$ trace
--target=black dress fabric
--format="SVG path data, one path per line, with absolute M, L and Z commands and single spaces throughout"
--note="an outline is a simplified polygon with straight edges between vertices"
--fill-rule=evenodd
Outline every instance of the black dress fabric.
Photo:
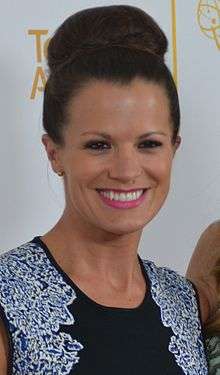
M 80 359 L 70 374 L 75 375 L 169 375 L 184 375 L 183 371 L 177 364 L 175 360 L 174 355 L 170 353 L 168 348 L 172 334 L 172 329 L 164 326 L 161 321 L 160 310 L 152 298 L 149 287 L 142 304 L 135 308 L 127 309 L 129 308 L 106 307 L 99 304 L 92 300 L 84 293 L 69 278 L 69 283 L 72 285 L 77 297 L 68 308 L 76 321 L 73 325 L 66 325 L 60 326 L 60 331 L 65 332 L 69 334 L 83 345 L 83 349 L 80 352 Z M 63 275 L 66 279 L 67 276 L 57 264 L 51 255 L 49 250 L 38 236 L 33 241 L 43 247 L 50 259 Z M 149 283 L 144 267 L 140 260 L 142 271 L 148 285 Z

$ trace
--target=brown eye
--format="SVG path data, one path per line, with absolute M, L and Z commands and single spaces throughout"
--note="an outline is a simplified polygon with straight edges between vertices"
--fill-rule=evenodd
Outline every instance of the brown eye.
M 150 149 L 160 147 L 162 146 L 162 143 L 158 141 L 154 140 L 147 140 L 143 142 L 139 145 L 139 148 L 146 148 Z
M 108 143 L 100 141 L 91 141 L 87 143 L 86 143 L 84 147 L 84 148 L 93 150 L 97 151 L 100 151 L 111 148 L 111 144 L 110 146 Z

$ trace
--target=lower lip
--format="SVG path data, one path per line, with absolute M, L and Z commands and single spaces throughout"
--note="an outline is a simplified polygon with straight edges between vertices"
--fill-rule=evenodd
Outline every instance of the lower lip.
M 146 189 L 143 194 L 136 200 L 130 201 L 120 201 L 112 200 L 104 196 L 99 192 L 98 193 L 103 202 L 109 206 L 110 207 L 116 208 L 119 209 L 126 209 L 138 207 L 144 200 L 146 196 Z

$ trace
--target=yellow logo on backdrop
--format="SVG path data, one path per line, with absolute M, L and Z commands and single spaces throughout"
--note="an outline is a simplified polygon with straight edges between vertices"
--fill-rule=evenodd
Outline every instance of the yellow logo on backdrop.
M 35 71 L 30 98 L 35 100 L 37 93 L 42 93 L 44 89 L 46 82 L 46 75 L 45 70 L 42 65 L 43 62 L 47 55 L 47 49 L 50 38 L 47 38 L 48 34 L 48 30 L 36 29 L 32 29 L 28 30 L 28 35 L 32 36 L 34 41 L 35 48 L 36 60 L 37 65 Z
M 49 29 L 28 29 L 28 36 L 32 37 L 35 49 L 35 58 L 36 64 L 30 97 L 30 99 L 35 99 L 37 96 L 37 94 L 41 94 L 44 90 L 46 84 L 47 78 L 44 66 L 43 65 L 47 56 L 47 50 L 50 39 L 49 36 Z M 177 54 L 176 31 L 176 0 L 170 0 L 171 4 L 171 11 L 172 33 L 173 57 L 173 76 L 176 84 L 178 80 L 177 73 Z M 204 6 L 204 1 L 200 1 L 200 7 Z M 207 4 L 208 0 L 205 3 Z M 217 2 L 220 3 L 220 0 Z M 199 12 L 200 15 L 200 9 Z
M 220 48 L 220 0 L 200 0 L 199 2 L 197 16 L 199 25 L 203 33 L 209 38 L 214 40 L 216 45 L 219 50 Z

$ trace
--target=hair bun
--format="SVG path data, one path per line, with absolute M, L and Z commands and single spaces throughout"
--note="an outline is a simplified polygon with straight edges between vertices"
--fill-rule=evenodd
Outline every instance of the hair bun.
M 122 6 L 107 6 L 94 8 L 83 10 L 74 14 L 64 21 L 64 22 L 57 30 L 51 40 L 48 47 L 48 65 L 51 73 L 59 68 L 61 65 L 65 64 L 83 51 L 89 51 L 103 48 L 114 47 L 122 47 L 152 53 L 162 59 L 167 51 L 168 42 L 166 37 L 163 32 L 152 17 L 139 8 L 120 5 Z

